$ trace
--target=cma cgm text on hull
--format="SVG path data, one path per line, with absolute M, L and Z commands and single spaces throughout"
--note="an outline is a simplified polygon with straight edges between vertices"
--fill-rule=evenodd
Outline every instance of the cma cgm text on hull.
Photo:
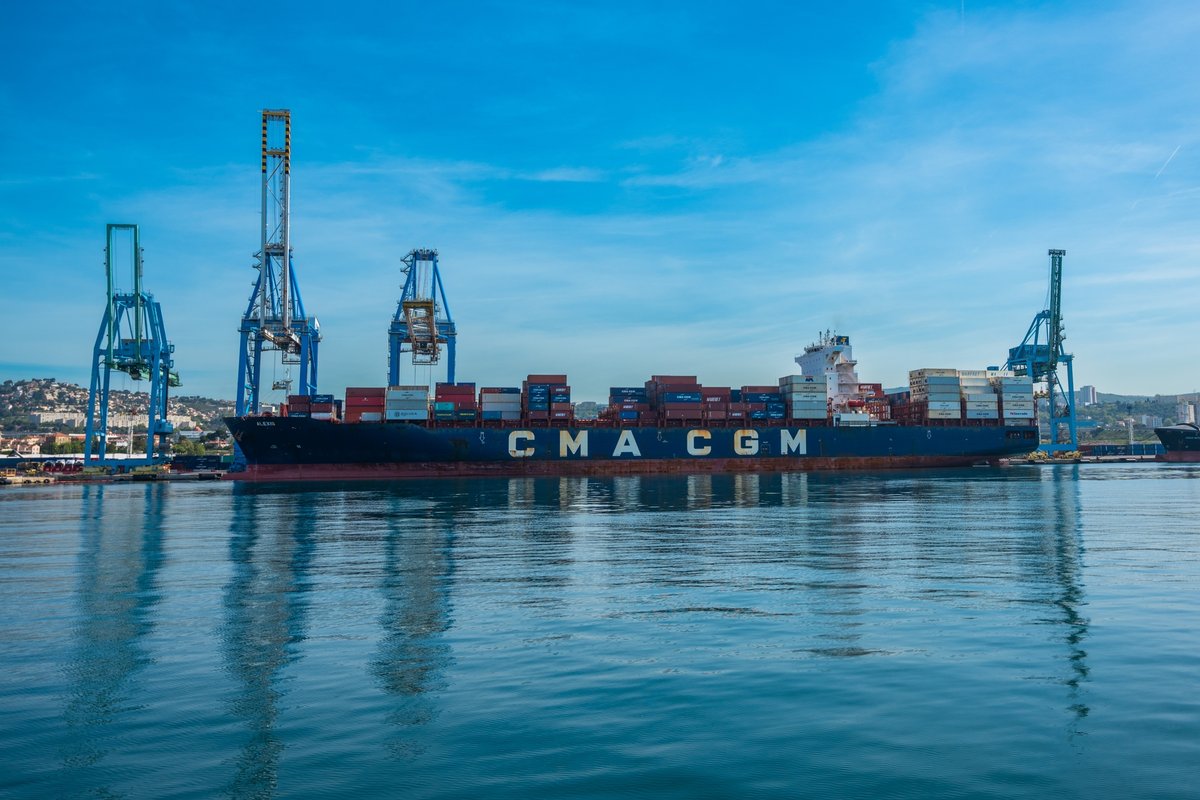
M 247 469 L 229 476 L 249 480 L 317 479 L 497 475 L 603 475 L 700 472 L 740 472 L 968 465 L 1026 453 L 1036 448 L 1036 429 L 1031 426 L 909 426 L 893 425 L 830 427 L 763 426 L 738 428 L 692 427 L 572 427 L 568 428 L 434 427 L 400 423 L 340 423 L 315 419 L 243 417 L 226 420 L 247 461 Z

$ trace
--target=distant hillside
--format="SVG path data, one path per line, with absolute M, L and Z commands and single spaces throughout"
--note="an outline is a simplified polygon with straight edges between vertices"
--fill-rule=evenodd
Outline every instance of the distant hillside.
M 31 415 L 37 413 L 65 412 L 86 413 L 88 389 L 75 384 L 58 382 L 53 378 L 36 378 L 27 380 L 14 381 L 10 380 L 0 383 L 0 430 L 32 430 L 38 427 L 32 424 Z M 231 415 L 234 409 L 233 402 L 189 395 L 168 398 L 168 415 L 189 417 L 197 428 L 208 430 L 221 428 L 221 416 Z M 147 393 L 115 390 L 110 393 L 110 412 L 117 414 L 146 415 L 149 399 Z M 69 429 L 70 425 L 51 424 L 40 426 L 41 429 Z

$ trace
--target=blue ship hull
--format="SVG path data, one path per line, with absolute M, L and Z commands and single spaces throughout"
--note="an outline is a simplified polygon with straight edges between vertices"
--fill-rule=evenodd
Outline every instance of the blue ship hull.
M 565 428 L 431 427 L 396 422 L 343 424 L 306 418 L 246 417 L 225 419 L 247 462 L 246 470 L 229 476 L 246 480 L 311 480 L 453 476 L 603 475 L 665 473 L 759 472 L 969 465 L 1032 452 L 1037 446 L 1037 432 L 1034 426 L 944 426 L 932 427 L 889 425 L 850 427 L 578 427 Z

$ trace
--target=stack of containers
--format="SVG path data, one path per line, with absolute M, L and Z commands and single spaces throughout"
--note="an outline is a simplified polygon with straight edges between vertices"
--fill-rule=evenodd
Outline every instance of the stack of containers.
M 778 386 L 742 386 L 739 396 L 742 405 L 747 409 L 747 417 L 752 421 L 784 421 L 787 413 L 783 394 Z
M 384 416 L 385 404 L 385 389 L 381 387 L 347 387 L 345 397 L 345 421 L 354 423 L 361 422 L 381 422 Z
M 733 389 L 729 387 L 701 387 L 702 416 L 705 423 L 716 423 L 721 426 L 728 420 L 729 406 Z
M 918 413 L 922 413 L 926 420 L 962 419 L 961 388 L 957 371 L 953 369 L 926 368 L 910 371 L 910 386 L 912 401 Z
M 740 423 L 746 420 L 749 414 L 749 405 L 742 400 L 742 393 L 740 389 L 731 389 L 730 396 L 730 401 L 727 407 L 727 420 L 733 423 Z
M 429 394 L 428 387 L 423 385 L 419 386 L 389 386 L 385 393 L 385 417 L 387 421 L 423 422 L 429 420 Z
M 310 411 L 309 415 L 312 419 L 325 420 L 332 420 L 337 419 L 337 410 L 334 401 L 333 395 L 325 394 L 315 394 L 311 396 Z
M 647 388 L 643 387 L 610 387 L 609 400 L 609 408 L 610 416 L 622 425 L 630 425 L 651 422 L 655 420 L 655 413 L 651 410 Z
M 568 422 L 571 418 L 570 391 L 565 374 L 530 374 L 522 385 L 522 410 L 526 419 L 534 421 L 547 421 L 553 419 Z M 558 405 L 557 409 L 552 407 Z
M 479 394 L 481 418 L 486 421 L 519 421 L 521 417 L 521 389 L 516 387 L 482 387 Z
M 863 398 L 865 411 L 875 420 L 891 420 L 891 406 L 882 385 L 878 383 L 859 384 L 857 388 L 858 394 Z
M 457 422 L 473 422 L 477 417 L 476 387 L 474 383 L 439 383 L 435 384 L 434 411 L 433 417 L 436 422 L 446 423 Z
M 309 417 L 311 410 L 311 397 L 308 395 L 288 395 L 287 402 L 286 415 L 296 417 Z
M 1016 377 L 1010 373 L 999 375 L 993 373 L 989 380 L 999 393 L 1002 418 L 1005 422 L 1030 423 L 1036 419 L 1032 381 L 1029 376 Z
M 703 418 L 703 400 L 702 389 L 695 376 L 654 375 L 644 384 L 651 406 L 657 411 L 659 421 L 664 422 L 668 420 L 679 423 L 699 423 Z
M 907 423 L 914 423 L 915 410 L 912 401 L 911 389 L 907 387 L 896 387 L 898 388 L 885 389 L 884 393 L 890 410 L 890 418 L 898 422 Z
M 958 370 L 961 390 L 963 407 L 963 417 L 968 420 L 986 420 L 993 421 L 999 419 L 998 397 L 985 370 Z
M 793 420 L 823 420 L 827 418 L 828 408 L 827 382 L 825 375 L 790 375 L 779 378 L 779 384 L 787 411 L 787 418 Z

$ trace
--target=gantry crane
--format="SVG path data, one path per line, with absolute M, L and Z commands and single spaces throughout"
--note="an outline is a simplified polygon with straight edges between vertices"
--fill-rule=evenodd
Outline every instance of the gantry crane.
M 417 365 L 433 365 L 439 362 L 442 344 L 447 348 L 447 381 L 453 383 L 455 379 L 455 357 L 456 327 L 451 317 L 438 265 L 438 252 L 432 249 L 416 249 L 409 252 L 402 260 L 405 279 L 401 297 L 389 329 L 389 385 L 399 385 L 401 355 L 411 351 L 412 364 Z
M 237 416 L 258 413 L 262 400 L 261 383 L 264 351 L 280 351 L 283 365 L 289 371 L 284 377 L 273 382 L 270 388 L 304 394 L 315 393 L 317 385 L 318 346 L 321 337 L 317 318 L 306 316 L 293 264 L 290 236 L 290 114 L 289 110 L 262 110 L 262 173 L 261 249 L 256 255 L 258 276 L 239 329 L 241 342 L 236 407 Z M 298 366 L 297 386 L 293 387 L 289 369 Z
M 1065 250 L 1052 249 L 1048 251 L 1050 259 L 1050 278 L 1048 308 L 1036 314 L 1021 344 L 1010 349 L 1006 367 L 1019 375 L 1029 375 L 1034 384 L 1045 382 L 1049 417 L 1049 443 L 1043 443 L 1039 449 L 1050 452 L 1078 450 L 1076 407 L 1073 374 L 1073 355 L 1065 353 L 1063 343 L 1065 339 L 1061 311 L 1062 262 Z M 1064 390 L 1060 374 L 1060 365 L 1065 368 L 1067 385 Z
M 113 463 L 107 456 L 111 378 L 113 371 L 126 374 L 134 381 L 150 379 L 145 459 L 122 459 L 121 463 L 131 465 L 151 463 L 166 456 L 167 438 L 174 430 L 167 418 L 168 387 L 180 386 L 179 376 L 173 369 L 174 346 L 167 340 L 161 307 L 152 295 L 142 291 L 142 253 L 138 226 L 134 224 L 107 224 L 105 262 L 107 285 L 107 304 L 94 346 L 85 433 L 85 463 L 104 464 Z M 119 292 L 116 275 L 117 250 L 125 233 L 128 237 L 132 291 Z

